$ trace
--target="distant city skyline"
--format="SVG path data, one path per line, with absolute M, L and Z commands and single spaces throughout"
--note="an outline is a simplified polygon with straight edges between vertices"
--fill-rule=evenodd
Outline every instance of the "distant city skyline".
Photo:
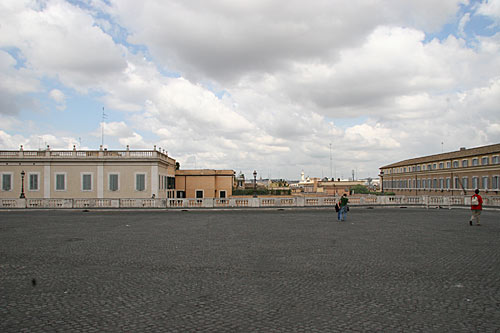
M 0 149 L 42 149 L 48 144 L 54 149 L 98 149 L 101 143 L 109 149 L 153 149 L 154 145 L 166 150 L 185 168 L 232 169 L 249 177 L 255 169 L 262 178 L 299 179 L 302 169 L 307 177 L 350 178 L 354 169 L 357 178 L 377 177 L 379 167 L 400 160 L 500 142 L 500 1 L 445 0 L 441 1 L 331 1 L 327 2 L 275 1 L 85 0 L 51 0 L 31 1 L 5 0 L 0 3 Z

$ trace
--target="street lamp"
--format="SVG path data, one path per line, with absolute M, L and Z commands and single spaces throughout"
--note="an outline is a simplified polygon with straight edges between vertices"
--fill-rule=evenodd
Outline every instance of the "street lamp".
M 382 170 L 380 171 L 381 183 L 381 191 L 382 195 L 384 193 L 383 186 L 383 181 L 384 171 Z
M 21 173 L 22 185 L 21 191 L 20 198 L 23 199 L 25 198 L 24 187 L 24 180 L 25 174 L 24 169 Z
M 254 192 L 253 197 L 255 198 L 257 197 L 256 188 L 256 179 L 257 173 L 255 169 L 253 173 L 254 179 Z

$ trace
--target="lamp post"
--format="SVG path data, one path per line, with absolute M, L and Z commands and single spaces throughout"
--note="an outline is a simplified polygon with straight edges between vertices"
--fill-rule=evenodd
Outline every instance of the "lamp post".
M 257 197 L 256 188 L 256 179 L 257 173 L 255 169 L 253 173 L 254 179 L 254 192 L 253 197 L 255 198 Z
M 383 181 L 384 171 L 382 170 L 380 171 L 381 183 L 381 191 L 382 195 L 384 193 L 383 186 Z
M 24 187 L 24 180 L 25 174 L 24 169 L 21 173 L 21 176 L 22 184 L 20 198 L 23 199 L 25 198 Z

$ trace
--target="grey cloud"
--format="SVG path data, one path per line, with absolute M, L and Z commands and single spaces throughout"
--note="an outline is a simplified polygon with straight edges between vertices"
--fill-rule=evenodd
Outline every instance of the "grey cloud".
M 435 1 L 386 1 L 372 2 L 359 0 L 351 1 L 316 1 L 306 3 L 298 0 L 278 1 L 188 1 L 150 1 L 143 3 L 119 0 L 112 3 L 113 12 L 121 23 L 132 31 L 131 42 L 147 45 L 158 60 L 190 77 L 205 77 L 217 81 L 236 80 L 247 72 L 273 72 L 287 67 L 290 62 L 312 59 L 330 59 L 342 48 L 358 45 L 375 27 L 385 24 L 401 24 L 432 29 L 439 27 L 453 16 L 458 6 L 459 0 Z

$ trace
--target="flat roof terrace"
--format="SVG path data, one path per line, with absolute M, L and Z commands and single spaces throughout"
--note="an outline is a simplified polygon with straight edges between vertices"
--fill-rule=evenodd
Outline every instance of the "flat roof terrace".
M 109 160 L 154 160 L 160 160 L 171 164 L 175 164 L 175 159 L 171 158 L 165 152 L 158 151 L 155 146 L 154 150 L 75 150 L 77 149 L 69 150 L 22 150 L 0 150 L 0 162 L 22 161 L 24 162 L 33 160 L 34 161 L 46 160 L 57 161 L 76 160 L 81 162 L 86 161 L 100 160 L 104 159 Z
M 189 332 L 340 332 L 358 331 L 495 332 L 500 322 L 500 225 L 497 211 L 484 211 L 481 217 L 483 226 L 469 226 L 469 210 L 380 208 L 372 209 L 352 207 L 346 222 L 338 222 L 332 209 L 299 210 L 191 211 L 0 211 L 0 332 L 80 331 Z

